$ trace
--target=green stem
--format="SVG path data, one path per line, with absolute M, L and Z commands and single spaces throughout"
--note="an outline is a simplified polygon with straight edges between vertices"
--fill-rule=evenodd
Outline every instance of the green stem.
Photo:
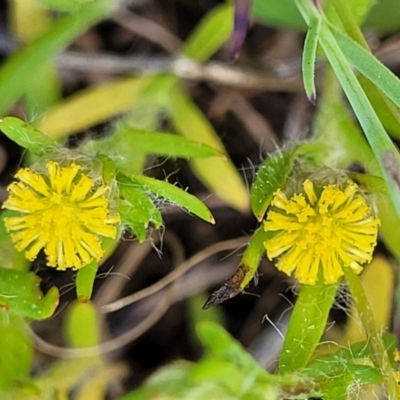
M 347 282 L 364 329 L 367 336 L 368 342 L 372 350 L 372 356 L 374 364 L 382 373 L 389 400 L 395 400 L 400 399 L 400 392 L 398 384 L 395 378 L 394 372 L 392 367 L 381 337 L 378 331 L 376 321 L 359 277 L 349 268 L 344 268 L 345 276 Z

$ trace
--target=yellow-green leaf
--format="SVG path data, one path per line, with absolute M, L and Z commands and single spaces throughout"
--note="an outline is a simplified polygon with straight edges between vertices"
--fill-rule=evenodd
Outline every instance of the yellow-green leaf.
M 45 132 L 53 138 L 59 138 L 82 131 L 102 122 L 118 114 L 126 112 L 131 108 L 143 89 L 149 81 L 150 77 L 131 77 L 121 79 L 81 91 L 57 105 L 48 112 L 38 124 L 39 129 Z

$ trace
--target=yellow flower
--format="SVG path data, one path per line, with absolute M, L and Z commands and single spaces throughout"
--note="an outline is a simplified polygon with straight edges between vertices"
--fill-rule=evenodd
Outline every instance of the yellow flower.
M 117 234 L 116 224 L 120 223 L 119 214 L 109 215 L 108 200 L 105 193 L 109 190 L 107 186 L 96 186 L 91 178 L 80 171 L 81 167 L 73 162 L 67 167 L 60 167 L 57 162 L 48 162 L 46 166 L 48 173 L 44 175 L 39 174 L 27 168 L 18 170 L 16 177 L 19 181 L 13 183 L 8 187 L 9 195 L 7 201 L 3 204 L 3 208 L 20 212 L 19 216 L 4 218 L 6 229 L 11 233 L 11 237 L 18 251 L 25 251 L 25 255 L 30 261 L 34 260 L 42 247 L 47 257 L 47 265 L 63 270 L 69 268 L 79 269 L 94 260 L 100 260 L 104 253 L 101 244 L 101 236 L 115 238 Z
M 300 283 L 313 285 L 322 275 L 326 284 L 335 283 L 344 273 L 342 268 L 349 267 L 358 275 L 362 270 L 361 265 L 371 261 L 373 251 L 376 244 L 379 219 L 371 214 L 370 208 L 363 197 L 359 194 L 355 183 L 349 181 L 344 191 L 335 185 L 325 186 L 319 196 L 315 193 L 313 183 L 308 179 L 303 182 L 304 193 L 295 194 L 289 200 L 281 190 L 275 192 L 264 226 L 266 231 L 277 231 L 275 235 L 264 243 L 269 260 L 277 259 L 276 267 L 289 275 L 295 270 L 295 275 Z M 318 274 L 321 267 L 323 274 Z

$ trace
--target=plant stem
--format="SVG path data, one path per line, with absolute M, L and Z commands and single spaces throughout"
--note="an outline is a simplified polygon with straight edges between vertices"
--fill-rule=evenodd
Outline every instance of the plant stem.
M 345 268 L 345 277 L 347 282 L 364 329 L 367 336 L 368 342 L 372 350 L 372 356 L 374 364 L 380 371 L 382 373 L 389 400 L 395 400 L 400 399 L 400 392 L 398 384 L 395 378 L 394 372 L 380 335 L 378 331 L 376 321 L 359 277 L 349 268 Z

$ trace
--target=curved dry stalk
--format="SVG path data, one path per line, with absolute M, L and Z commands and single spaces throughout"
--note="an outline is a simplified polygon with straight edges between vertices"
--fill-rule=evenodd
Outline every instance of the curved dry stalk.
M 27 327 L 29 333 L 33 339 L 35 345 L 38 350 L 46 354 L 61 358 L 79 358 L 105 354 L 117 350 L 133 341 L 139 337 L 144 333 L 160 319 L 174 301 L 174 289 L 177 279 L 196 265 L 211 256 L 219 252 L 239 248 L 248 242 L 248 237 L 243 237 L 221 242 L 213 245 L 196 254 L 184 262 L 178 263 L 182 260 L 183 254 L 179 248 L 180 243 L 171 237 L 167 240 L 171 240 L 170 245 L 177 246 L 173 252 L 176 259 L 175 262 L 176 268 L 169 274 L 155 284 L 122 299 L 99 308 L 104 313 L 115 311 L 155 294 L 169 285 L 171 285 L 164 296 L 157 294 L 163 297 L 159 300 L 155 301 L 157 305 L 149 315 L 136 326 L 132 329 L 115 338 L 109 340 L 97 346 L 82 348 L 71 348 L 54 345 L 41 338 L 28 326 Z
M 159 291 L 176 280 L 196 265 L 211 256 L 222 251 L 236 249 L 244 245 L 248 242 L 248 237 L 242 237 L 217 243 L 195 254 L 195 255 L 183 262 L 175 269 L 163 278 L 154 284 L 144 289 L 111 303 L 99 308 L 102 313 L 108 313 L 113 312 L 132 304 Z
M 162 239 L 159 237 L 152 237 L 144 243 L 135 243 L 130 246 L 127 252 L 125 252 L 120 263 L 116 266 L 115 270 L 117 273 L 110 276 L 98 290 L 94 297 L 95 304 L 99 307 L 103 306 L 114 301 L 118 296 L 126 282 L 125 280 L 121 279 L 121 276 L 132 277 L 135 271 L 137 270 L 152 248 L 162 241 L 163 244 L 167 244 L 172 254 L 174 268 L 180 265 L 184 260 L 184 250 L 180 240 L 176 235 L 170 232 L 164 232 Z
M 36 348 L 43 353 L 60 358 L 77 358 L 88 357 L 98 355 L 103 355 L 119 349 L 130 343 L 138 338 L 156 323 L 165 313 L 172 303 L 173 295 L 172 296 L 173 287 L 172 285 L 164 297 L 158 302 L 156 308 L 144 319 L 136 326 L 132 329 L 115 338 L 108 340 L 100 345 L 83 348 L 72 348 L 59 346 L 49 343 L 40 337 L 27 325 L 28 332 L 33 339 Z

